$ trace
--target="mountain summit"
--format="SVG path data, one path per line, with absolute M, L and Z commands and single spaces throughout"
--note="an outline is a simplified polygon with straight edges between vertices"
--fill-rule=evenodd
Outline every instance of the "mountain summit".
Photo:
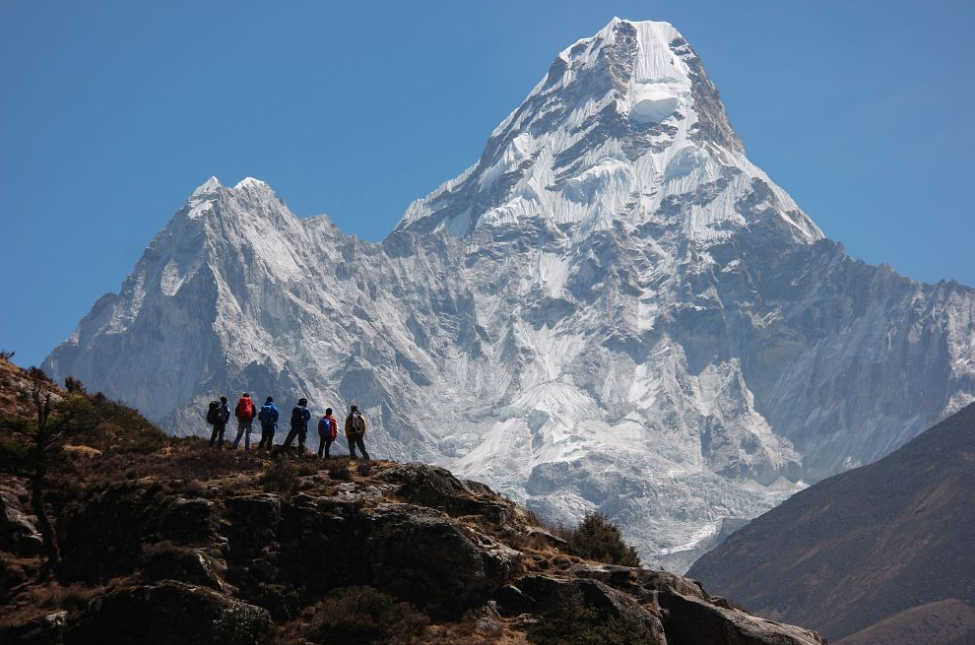
M 610 227 L 623 217 L 633 226 L 656 219 L 669 198 L 687 193 L 690 186 L 712 186 L 718 181 L 732 203 L 753 193 L 753 181 L 768 191 L 761 203 L 789 238 L 806 243 L 822 238 L 821 232 L 786 194 L 745 158 L 743 146 L 732 128 L 717 91 L 693 49 L 669 23 L 614 20 L 594 37 L 581 40 L 559 54 L 546 74 L 521 105 L 493 133 L 480 160 L 460 176 L 410 206 L 397 229 L 422 231 L 441 230 L 462 236 L 483 225 L 503 225 L 537 217 L 552 226 L 567 227 L 576 237 Z M 729 236 L 734 229 L 756 223 L 766 211 L 723 208 L 704 218 L 685 213 L 684 233 L 693 239 L 708 240 Z
M 881 457 L 975 398 L 975 294 L 953 281 L 928 286 L 852 259 L 817 228 L 784 191 L 748 161 L 698 56 L 670 25 L 615 20 L 596 35 L 566 48 L 522 105 L 494 131 L 478 163 L 409 208 L 399 226 L 379 245 L 343 234 L 324 216 L 299 220 L 266 185 L 248 179 L 229 189 L 212 179 L 198 189 L 151 244 L 120 291 L 101 298 L 75 331 L 44 363 L 53 376 L 70 375 L 131 403 L 176 434 L 205 433 L 201 410 L 218 394 L 247 391 L 285 403 L 305 395 L 317 411 L 356 402 L 370 419 L 376 454 L 434 462 L 490 483 L 547 518 L 571 520 L 595 510 L 616 518 L 647 561 L 681 569 L 722 535 L 815 480 Z

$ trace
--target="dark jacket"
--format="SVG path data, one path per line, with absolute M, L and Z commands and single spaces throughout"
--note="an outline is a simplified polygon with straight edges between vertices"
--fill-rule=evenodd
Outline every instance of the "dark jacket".
M 310 420 L 311 416 L 310 412 L 307 407 L 297 406 L 292 410 L 291 425 L 292 430 L 298 430 L 303 432 L 307 432 L 308 421 Z M 300 410 L 300 415 L 295 413 Z

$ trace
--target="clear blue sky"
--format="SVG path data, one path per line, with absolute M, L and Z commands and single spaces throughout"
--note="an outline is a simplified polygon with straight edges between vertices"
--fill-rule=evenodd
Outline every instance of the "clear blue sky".
M 408 204 L 476 161 L 491 130 L 523 99 L 562 48 L 599 30 L 613 16 L 671 21 L 701 54 L 752 160 L 790 193 L 830 237 L 842 241 L 853 255 L 873 263 L 885 262 L 910 277 L 932 282 L 947 277 L 975 286 L 973 179 L 975 172 L 975 37 L 975 3 L 956 1 L 754 2 L 622 1 L 264 2 L 51 2 L 0 0 L 0 224 L 2 228 L 0 347 L 15 351 L 20 364 L 39 363 L 105 292 L 116 291 L 146 246 L 195 187 L 213 174 L 231 185 L 246 175 L 266 179 L 301 217 L 327 211 L 345 232 L 380 241 L 393 227 Z

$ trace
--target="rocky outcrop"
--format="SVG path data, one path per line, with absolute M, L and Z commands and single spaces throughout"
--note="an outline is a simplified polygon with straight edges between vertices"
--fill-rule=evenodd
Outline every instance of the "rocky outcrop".
M 27 499 L 27 491 L 21 486 L 12 486 L 4 483 L 0 488 L 0 549 L 18 555 L 35 555 L 41 552 L 42 544 L 42 539 L 36 524 L 37 518 L 25 512 L 23 500 Z
M 661 644 L 666 643 L 666 638 L 658 607 L 653 606 L 649 609 L 630 596 L 593 579 L 562 579 L 537 575 L 529 575 L 518 580 L 514 586 L 529 599 L 529 605 L 533 612 L 543 614 L 556 611 L 576 595 L 585 606 L 593 608 L 602 620 L 617 619 L 630 624 L 640 624 L 646 627 Z
M 668 572 L 626 567 L 587 564 L 573 567 L 574 579 L 534 575 L 525 576 L 499 591 L 498 602 L 503 612 L 517 614 L 531 612 L 544 614 L 553 611 L 575 594 L 606 619 L 614 618 L 630 624 L 637 623 L 644 625 L 666 645 L 823 645 L 827 642 L 815 632 L 755 617 L 735 608 L 723 598 L 709 595 L 699 583 Z
M 276 642 L 451 643 L 580 643 L 593 636 L 607 643 L 769 645 L 806 645 L 823 642 L 807 632 L 752 618 L 679 576 L 592 562 L 562 550 L 567 545 L 522 508 L 478 483 L 460 480 L 444 469 L 424 465 L 377 462 L 355 465 L 342 458 L 322 461 L 261 454 L 208 451 L 198 440 L 172 440 L 156 453 L 138 455 L 110 450 L 80 461 L 51 497 L 64 562 L 49 580 L 31 583 L 23 576 L 12 578 L 0 610 L 0 642 L 13 644 L 78 645 L 90 643 L 254 645 Z M 393 623 L 410 632 L 399 639 Z M 805 633 L 807 641 L 789 638 Z

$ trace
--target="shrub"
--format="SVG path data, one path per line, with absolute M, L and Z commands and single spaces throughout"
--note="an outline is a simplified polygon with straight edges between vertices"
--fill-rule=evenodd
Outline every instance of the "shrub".
M 315 642 L 328 643 L 359 643 L 364 644 L 380 642 L 389 645 L 408 645 L 416 640 L 429 623 L 429 618 L 405 602 L 398 602 L 389 596 L 371 587 L 357 586 L 335 589 L 326 599 L 303 611 L 303 620 L 295 628 L 296 633 L 288 636 L 299 636 Z
M 641 621 L 619 617 L 602 618 L 595 608 L 584 603 L 581 592 L 575 590 L 561 599 L 555 608 L 544 613 L 541 620 L 528 628 L 527 634 L 528 640 L 539 645 L 659 645 L 659 641 L 647 625 Z
M 293 492 L 296 486 L 298 478 L 298 470 L 296 466 L 284 460 L 273 462 L 260 478 L 260 482 L 263 488 L 267 492 L 287 493 Z
M 296 468 L 296 475 L 299 477 L 304 477 L 314 475 L 318 473 L 318 469 L 315 465 L 308 463 L 300 463 Z
M 338 462 L 334 463 L 328 463 L 326 466 L 330 479 L 338 481 L 351 481 L 353 478 L 347 462 Z
M 362 461 L 357 465 L 356 471 L 360 476 L 367 477 L 372 474 L 373 465 L 372 461 Z
M 588 513 L 576 529 L 558 531 L 566 541 L 563 551 L 577 556 L 610 564 L 639 567 L 641 563 L 635 549 L 624 542 L 619 530 L 605 515 L 598 513 Z
M 64 383 L 66 391 L 72 394 L 86 394 L 86 389 L 80 380 L 75 378 L 72 376 L 67 376 Z
M 40 368 L 35 366 L 30 366 L 27 371 L 28 376 L 36 381 L 42 381 L 49 384 L 53 384 L 53 380 Z

